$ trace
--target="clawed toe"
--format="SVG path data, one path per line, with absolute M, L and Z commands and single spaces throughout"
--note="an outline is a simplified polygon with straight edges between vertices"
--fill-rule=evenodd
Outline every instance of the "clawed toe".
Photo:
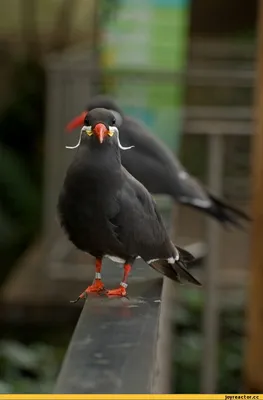
M 86 300 L 88 296 L 87 292 L 85 291 L 79 295 L 77 299 L 69 301 L 71 302 L 69 303 L 76 303 L 81 299 Z
M 126 289 L 124 287 L 120 286 L 120 287 L 116 289 L 108 290 L 106 291 L 106 295 L 109 297 L 113 296 L 122 297 L 126 297 L 127 293 Z
M 101 294 L 105 292 L 105 287 L 102 281 L 100 280 L 95 280 L 93 284 L 91 285 L 82 293 L 80 295 L 77 299 L 70 301 L 70 303 L 76 303 L 81 299 L 87 300 L 88 294 L 94 293 L 93 294 L 98 293 L 96 294 Z

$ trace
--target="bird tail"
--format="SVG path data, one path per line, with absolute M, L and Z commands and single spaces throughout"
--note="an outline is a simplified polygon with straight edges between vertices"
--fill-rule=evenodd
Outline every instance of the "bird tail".
M 195 257 L 186 250 L 176 246 L 176 248 L 179 253 L 179 259 L 172 264 L 168 262 L 168 260 L 161 259 L 150 263 L 151 267 L 169 278 L 173 280 L 182 283 L 181 278 L 193 284 L 198 286 L 202 286 L 200 282 L 187 270 L 187 264 L 191 264 L 195 262 Z
M 207 208 L 207 213 L 215 217 L 216 218 L 225 225 L 232 225 L 237 227 L 238 228 L 242 229 L 244 228 L 240 221 L 243 221 L 250 222 L 251 218 L 244 212 L 234 207 L 227 204 L 221 200 L 210 194 L 209 195 L 209 196 L 212 202 L 212 206 L 208 209 Z
M 211 202 L 211 206 L 204 207 L 194 204 L 190 202 L 184 202 L 188 205 L 213 217 L 224 225 L 225 227 L 230 226 L 234 226 L 240 229 L 245 229 L 241 222 L 251 222 L 251 218 L 244 212 L 226 203 L 220 199 L 207 192 L 207 196 L 208 195 Z

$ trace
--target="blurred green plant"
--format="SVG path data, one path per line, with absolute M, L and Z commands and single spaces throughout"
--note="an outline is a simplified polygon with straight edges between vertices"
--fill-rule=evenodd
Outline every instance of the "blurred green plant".
M 12 98 L 0 117 L 0 239 L 1 268 L 0 277 L 0 284 L 16 260 L 38 233 L 40 225 L 42 180 L 42 141 L 44 130 L 44 115 L 45 81 L 43 68 L 35 61 L 26 58 L 26 60 L 15 63 L 12 84 Z
M 102 0 L 100 1 L 99 12 L 99 19 L 102 27 L 105 26 L 105 22 L 106 23 L 112 19 L 116 18 L 118 12 L 120 8 L 121 2 L 121 0 L 112 0 L 110 1 L 106 0 Z
M 65 347 L 56 346 L 56 347 L 42 343 L 35 343 L 28 346 L 16 341 L 8 341 L 4 340 L 0 342 L 0 393 L 51 393 L 53 389 L 54 383 L 60 367 L 65 351 Z
M 175 385 L 174 390 L 175 393 L 200 393 L 200 372 L 202 363 L 203 345 L 202 329 L 203 293 L 197 290 L 188 290 L 184 289 L 180 293 L 181 302 L 176 311 L 175 334 L 176 336 L 174 354 Z M 234 307 L 228 307 L 221 310 L 220 321 L 220 336 L 218 366 L 219 370 L 218 387 L 217 393 L 240 393 L 242 385 L 242 353 L 244 337 L 244 306 L 241 302 Z
M 1 194 L 0 201 L 0 243 L 1 265 L 0 280 L 3 279 L 8 272 L 10 266 L 27 246 L 30 241 L 34 239 L 38 231 L 40 218 L 41 204 L 41 193 L 39 188 L 37 188 L 29 174 L 26 164 L 11 149 L 0 146 L 1 161 L 0 176 L 0 190 Z

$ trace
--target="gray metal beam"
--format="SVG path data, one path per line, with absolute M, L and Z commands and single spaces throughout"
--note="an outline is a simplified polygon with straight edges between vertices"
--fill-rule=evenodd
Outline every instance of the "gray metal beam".
M 55 388 L 55 393 L 150 393 L 152 367 L 154 362 L 154 353 L 162 286 L 162 279 L 158 278 L 155 272 L 138 262 L 135 266 L 134 276 L 130 278 L 129 291 L 129 299 L 110 299 L 106 297 L 96 296 L 91 297 L 86 301 L 74 333 Z M 121 271 L 114 265 L 105 263 L 104 271 L 111 276 L 109 280 L 105 276 L 105 284 L 110 287 L 117 285 L 121 277 Z M 149 272 L 148 280 L 144 272 Z
M 54 393 L 96 394 L 107 393 L 169 393 L 171 381 L 170 375 L 172 326 L 174 310 L 174 298 L 167 289 L 169 286 L 175 289 L 174 283 L 166 280 L 162 291 L 162 278 L 153 270 L 141 261 L 137 261 L 133 268 L 133 275 L 129 281 L 129 299 L 123 298 L 110 299 L 104 296 L 95 295 L 88 298 L 85 303 L 62 366 L 55 388 Z M 108 260 L 103 267 L 104 281 L 107 287 L 116 286 L 120 280 L 122 271 Z M 202 261 L 204 248 L 196 245 L 187 247 Z

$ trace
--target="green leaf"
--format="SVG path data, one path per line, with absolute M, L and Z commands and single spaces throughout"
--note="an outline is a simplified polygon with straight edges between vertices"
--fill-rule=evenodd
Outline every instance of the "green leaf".
M 0 348 L 0 355 L 10 364 L 18 368 L 33 370 L 37 369 L 37 355 L 33 350 L 18 342 L 12 341 L 2 341 Z
M 184 288 L 180 288 L 180 293 L 182 300 L 182 302 L 186 304 L 188 308 L 192 308 L 192 311 L 201 311 L 203 307 L 204 303 L 204 297 L 203 292 L 198 289 L 190 288 L 192 289 Z
M 0 393 L 3 394 L 12 393 L 12 386 L 9 384 L 1 380 L 0 381 Z

